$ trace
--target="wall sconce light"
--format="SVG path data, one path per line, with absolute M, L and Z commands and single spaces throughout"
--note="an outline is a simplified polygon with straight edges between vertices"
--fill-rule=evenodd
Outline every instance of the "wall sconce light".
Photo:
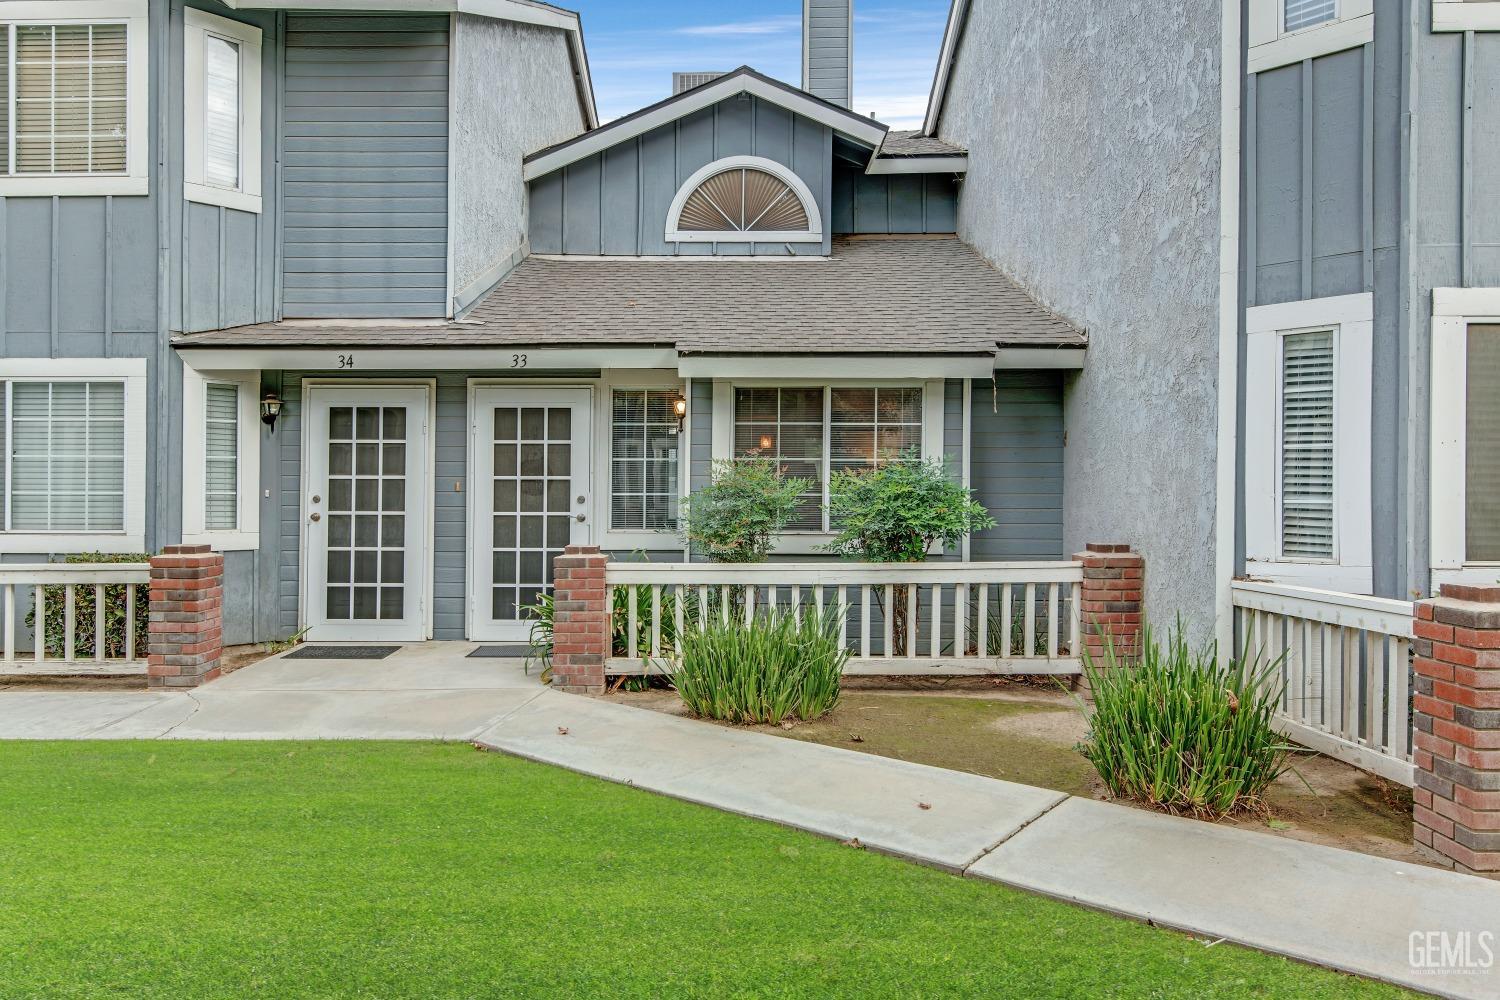
M 688 404 L 686 399 L 680 396 L 673 401 L 673 408 L 677 421 L 679 434 L 683 433 L 685 420 L 688 410 Z
M 283 401 L 273 392 L 268 392 L 263 397 L 260 408 L 262 421 L 274 432 L 275 423 L 281 411 Z

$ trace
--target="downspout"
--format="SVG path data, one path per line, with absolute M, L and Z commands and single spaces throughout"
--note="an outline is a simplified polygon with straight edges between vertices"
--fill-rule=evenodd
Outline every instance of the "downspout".
M 1223 0 L 1221 26 L 1221 81 L 1220 192 L 1218 384 L 1214 581 L 1215 591 L 1215 635 L 1221 650 L 1234 649 L 1232 584 L 1235 562 L 1235 514 L 1238 483 L 1237 464 L 1238 423 L 1237 418 L 1240 237 L 1241 101 L 1243 74 L 1241 55 L 1241 0 Z
M 171 482 L 168 450 L 171 403 L 170 363 L 172 352 L 170 341 L 170 205 L 168 176 L 170 137 L 170 87 L 172 2 L 167 1 L 155 6 L 160 13 L 161 20 L 155 52 L 157 63 L 156 161 L 153 180 L 156 196 L 158 239 L 156 376 L 155 395 L 156 399 L 155 422 L 156 445 L 153 450 L 156 488 L 153 493 L 153 511 L 154 531 L 148 531 L 146 549 L 153 550 L 166 543 L 167 484 Z

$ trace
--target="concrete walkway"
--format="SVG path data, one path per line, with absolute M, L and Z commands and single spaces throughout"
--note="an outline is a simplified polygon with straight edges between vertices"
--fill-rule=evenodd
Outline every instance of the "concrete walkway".
M 843 840 L 968 875 L 1446 996 L 1500 998 L 1500 967 L 1444 974 L 1411 965 L 1410 936 L 1434 931 L 1457 938 L 1491 932 L 1500 953 L 1500 883 L 1069 796 L 1053 791 L 700 722 L 546 690 L 514 660 L 464 659 L 468 643 L 411 646 L 383 661 L 266 660 L 189 694 L 0 692 L 0 738 L 463 739 L 507 753 Z

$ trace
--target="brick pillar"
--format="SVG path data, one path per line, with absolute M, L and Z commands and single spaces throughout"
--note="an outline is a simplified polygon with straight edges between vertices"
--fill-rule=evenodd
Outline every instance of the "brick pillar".
M 219 677 L 222 639 L 223 556 L 206 545 L 170 545 L 150 560 L 149 638 L 148 683 L 150 687 L 193 687 Z
M 610 603 L 605 580 L 608 558 L 595 546 L 569 546 L 554 561 L 554 627 L 551 683 L 560 690 L 576 693 L 602 694 L 605 684 L 605 661 L 609 654 L 611 638 Z
M 1143 611 L 1144 558 L 1125 544 L 1088 543 L 1084 552 L 1077 553 L 1074 558 L 1083 564 L 1083 578 L 1081 590 L 1081 625 L 1083 645 L 1096 664 L 1100 663 L 1106 644 L 1106 636 L 1112 637 L 1116 653 L 1134 655 L 1138 650 Z
M 1414 793 L 1414 839 L 1419 849 L 1450 868 L 1500 879 L 1500 587 L 1443 586 L 1440 597 L 1415 603 L 1415 690 L 1413 705 L 1415 784 Z

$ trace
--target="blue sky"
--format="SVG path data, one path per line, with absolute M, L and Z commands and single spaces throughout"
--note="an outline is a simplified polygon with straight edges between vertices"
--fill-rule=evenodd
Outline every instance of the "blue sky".
M 556 0 L 581 14 L 601 119 L 610 120 L 669 95 L 672 71 L 730 70 L 744 63 L 795 85 L 800 83 L 800 34 L 801 0 Z M 854 109 L 900 129 L 920 126 L 948 7 L 948 0 L 856 0 Z

